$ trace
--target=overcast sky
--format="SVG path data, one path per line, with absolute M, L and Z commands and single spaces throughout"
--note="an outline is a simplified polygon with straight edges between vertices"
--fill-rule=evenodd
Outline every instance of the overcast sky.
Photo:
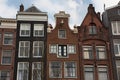
M 95 9 L 97 13 L 98 11 L 102 13 L 104 10 L 104 3 L 106 7 L 107 8 L 118 4 L 119 0 L 0 0 L 0 16 L 4 18 L 16 18 L 17 11 L 19 10 L 19 5 L 22 3 L 23 4 L 25 9 L 26 9 L 33 5 L 32 4 L 38 8 L 40 10 L 44 12 L 47 12 L 48 14 L 48 23 L 52 24 L 54 27 L 55 23 L 54 14 L 59 12 L 60 11 L 65 11 L 65 12 L 70 14 L 70 23 L 69 21 L 70 27 L 73 27 L 76 23 L 76 25 L 80 25 L 85 16 L 87 12 L 87 8 L 89 5 L 90 4 L 94 4 L 92 5 L 96 8 Z

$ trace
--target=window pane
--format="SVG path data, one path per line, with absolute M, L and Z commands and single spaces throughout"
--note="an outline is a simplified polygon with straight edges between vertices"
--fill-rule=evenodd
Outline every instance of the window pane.
M 61 69 L 61 63 L 59 62 L 51 62 L 50 65 L 49 69 L 50 68 L 49 70 L 51 71 L 49 71 L 50 77 L 55 78 L 60 78 L 62 76 Z
M 67 57 L 67 45 L 58 45 L 58 57 Z
M 119 39 L 115 39 L 113 40 L 114 44 L 114 52 L 116 56 L 119 56 L 120 54 L 120 40 Z
M 10 80 L 10 71 L 0 71 L 0 80 Z
M 117 33 L 117 29 L 116 22 L 112 22 L 113 34 L 116 34 Z
M 5 33 L 4 36 L 4 44 L 7 45 L 12 45 L 13 43 L 13 33 Z
M 94 71 L 93 67 L 84 67 L 84 74 L 85 80 L 94 80 Z
M 25 62 L 20 62 L 18 63 L 17 76 L 17 80 L 28 80 L 28 76 L 29 68 L 29 64 Z
M 44 36 L 44 24 L 34 24 L 34 36 Z
M 30 47 L 30 42 L 28 41 L 20 41 L 19 44 L 19 57 L 29 57 Z
M 21 25 L 20 23 L 20 36 L 30 36 L 30 24 L 26 24 L 22 23 Z
M 99 80 L 108 80 L 107 69 L 107 67 L 98 67 L 99 75 Z
M 37 63 L 33 63 L 32 66 L 32 76 L 33 80 L 41 80 L 42 75 L 41 74 L 41 63 L 35 62 Z
M 50 53 L 57 53 L 57 45 L 55 44 L 50 44 Z
M 11 59 L 12 55 L 12 50 L 3 50 L 2 57 L 2 64 L 6 65 L 4 64 L 8 65 L 6 64 L 11 64 L 11 61 L 12 57 Z
M 120 21 L 117 21 L 118 33 L 120 33 Z
M 59 30 L 59 35 L 58 33 L 59 37 L 60 38 L 66 38 L 66 31 L 64 30 Z
M 83 53 L 84 59 L 93 59 L 92 48 L 92 46 L 83 46 Z
M 65 62 L 65 73 L 64 71 L 65 77 L 76 77 L 76 63 L 74 62 Z
M 92 25 L 94 26 L 89 26 L 89 34 L 96 34 L 96 26 Z
M 41 41 L 34 41 L 33 44 L 33 57 L 42 57 L 42 56 L 44 49 L 44 43 Z
M 97 59 L 106 59 L 106 51 L 105 48 L 106 50 L 105 46 L 96 46 Z
M 68 53 L 75 53 L 76 52 L 76 48 L 75 45 L 68 45 Z

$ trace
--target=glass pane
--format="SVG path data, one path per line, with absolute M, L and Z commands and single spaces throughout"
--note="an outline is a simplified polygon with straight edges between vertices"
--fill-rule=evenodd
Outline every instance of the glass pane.
M 120 21 L 117 21 L 118 33 L 120 33 Z

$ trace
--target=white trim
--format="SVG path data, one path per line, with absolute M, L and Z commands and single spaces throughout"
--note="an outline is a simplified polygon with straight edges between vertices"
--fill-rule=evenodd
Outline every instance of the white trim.
M 24 44 L 25 44 L 25 42 L 29 42 L 29 45 L 30 45 L 30 41 L 19 41 L 19 50 L 18 50 L 18 56 L 19 58 L 29 58 L 29 53 L 30 53 L 30 46 L 29 46 L 29 53 L 28 53 L 28 56 L 20 56 L 20 44 L 21 42 L 24 42 Z M 24 45 L 25 46 L 25 45 Z
M 34 63 L 40 63 L 41 66 L 41 68 L 39 68 L 39 69 L 41 69 L 41 78 L 42 78 L 42 62 L 34 62 L 32 63 L 32 80 L 33 80 L 33 69 L 35 69 L 35 68 L 33 68 L 33 65 Z M 37 68 L 38 69 L 38 68 Z
M 18 62 L 17 65 L 17 80 L 19 80 L 18 77 L 19 76 L 18 73 L 19 67 L 19 63 L 23 63 L 24 64 L 27 63 L 28 65 L 28 73 L 27 77 L 29 77 L 29 62 Z M 27 78 L 26 80 L 28 80 Z M 23 66 L 24 66 L 25 65 L 23 65 Z
M 66 33 L 67 33 L 65 29 L 59 29 L 58 32 L 58 38 L 61 39 L 67 39 L 67 34 Z M 65 37 L 64 38 L 59 36 L 60 34 L 59 35 L 60 30 L 64 30 L 65 31 Z
M 64 78 L 77 78 L 77 62 L 75 61 L 68 61 L 64 62 Z M 66 67 L 65 63 L 67 62 L 74 62 L 75 64 L 76 70 L 75 68 L 76 76 L 74 77 L 66 77 L 65 74 L 65 65 Z
M 25 21 L 48 21 L 48 20 L 47 16 L 43 16 L 35 15 L 17 15 L 17 20 L 20 21 L 18 20 Z
M 33 57 L 35 58 L 39 58 L 43 57 L 44 49 L 44 42 L 42 41 L 33 41 Z M 34 56 L 34 42 L 37 42 L 43 44 L 43 45 L 42 48 L 43 46 L 42 52 L 42 56 Z M 41 47 L 39 44 L 37 47 Z
M 58 61 L 50 61 L 49 64 L 49 78 L 62 78 L 62 62 Z M 60 67 L 61 71 L 60 69 L 61 73 L 60 71 L 61 76 L 59 77 L 52 77 L 51 74 L 51 70 L 52 72 L 51 67 L 51 62 L 59 62 L 61 64 Z

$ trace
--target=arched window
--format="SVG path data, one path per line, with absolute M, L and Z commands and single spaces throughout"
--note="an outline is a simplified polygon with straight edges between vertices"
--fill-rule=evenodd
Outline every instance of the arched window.
M 94 25 L 90 25 L 89 28 L 89 34 L 97 34 L 96 26 Z

